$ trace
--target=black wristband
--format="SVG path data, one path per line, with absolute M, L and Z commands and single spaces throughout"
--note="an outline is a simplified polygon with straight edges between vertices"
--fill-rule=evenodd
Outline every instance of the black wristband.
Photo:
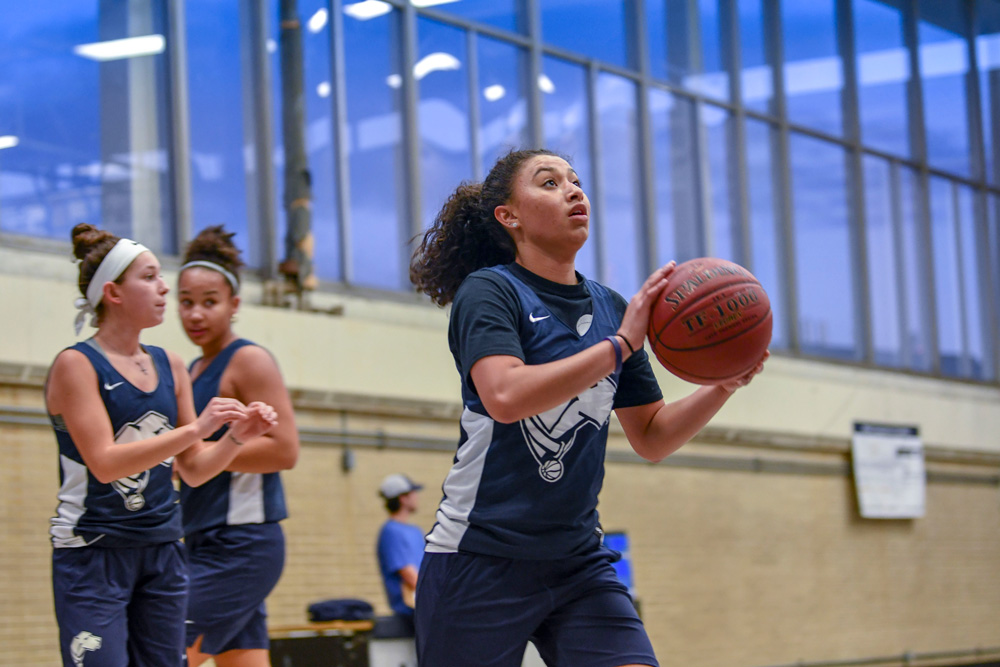
M 628 347 L 631 353 L 635 354 L 636 350 L 627 338 L 620 331 L 615 334 L 620 337 L 625 343 Z
M 232 431 L 229 431 L 228 434 L 229 438 L 238 446 L 243 446 L 244 442 L 239 440 L 233 435 Z

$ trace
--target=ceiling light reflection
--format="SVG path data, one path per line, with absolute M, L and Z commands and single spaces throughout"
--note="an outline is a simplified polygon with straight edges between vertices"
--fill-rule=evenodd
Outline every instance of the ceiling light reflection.
M 162 53 L 165 49 L 165 38 L 158 34 L 142 36 L 77 45 L 73 47 L 74 53 L 83 57 L 100 62 Z
M 392 6 L 388 3 L 381 0 L 363 0 L 365 1 L 345 5 L 343 9 L 344 13 L 353 18 L 360 20 L 369 20 L 387 14 L 392 11 Z
M 321 8 L 312 15 L 307 22 L 307 26 L 310 32 L 315 33 L 319 33 L 326 25 L 328 21 L 328 13 L 325 8 Z
M 486 87 L 483 91 L 483 94 L 486 100 L 493 102 L 499 100 L 505 96 L 506 92 L 505 88 L 502 85 L 497 84 Z

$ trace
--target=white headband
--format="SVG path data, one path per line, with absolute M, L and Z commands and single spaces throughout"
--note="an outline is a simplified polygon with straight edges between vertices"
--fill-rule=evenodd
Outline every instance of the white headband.
M 76 300 L 75 305 L 79 310 L 75 320 L 75 333 L 79 335 L 87 313 L 91 315 L 91 326 L 97 327 L 96 309 L 102 300 L 104 284 L 115 281 L 128 267 L 138 255 L 149 250 L 140 243 L 127 239 L 120 239 L 103 259 L 94 274 L 88 286 L 85 298 L 81 297 Z
M 188 268 L 197 267 L 207 268 L 215 271 L 221 274 L 226 278 L 230 285 L 234 295 L 239 293 L 239 282 L 235 275 L 220 265 L 209 261 L 200 260 L 196 260 L 187 263 L 182 266 L 180 270 L 182 272 Z

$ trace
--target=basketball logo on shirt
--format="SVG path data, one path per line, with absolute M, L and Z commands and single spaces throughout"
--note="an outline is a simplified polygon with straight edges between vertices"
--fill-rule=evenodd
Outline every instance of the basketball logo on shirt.
M 547 482 L 555 482 L 562 478 L 564 471 L 563 457 L 573 446 L 580 431 L 589 427 L 600 430 L 609 420 L 617 385 L 609 378 L 605 378 L 579 396 L 562 405 L 520 422 L 523 435 L 530 451 L 537 462 L 539 475 Z
M 122 427 L 115 436 L 115 442 L 120 445 L 135 442 L 152 437 L 173 428 L 165 416 L 155 411 L 150 411 L 137 420 L 129 423 Z M 136 474 L 124 477 L 111 482 L 111 486 L 122 496 L 126 510 L 137 511 L 143 508 L 146 502 L 142 493 L 148 484 L 150 477 L 150 470 L 145 470 Z M 159 464 L 167 467 L 172 466 L 173 456 Z

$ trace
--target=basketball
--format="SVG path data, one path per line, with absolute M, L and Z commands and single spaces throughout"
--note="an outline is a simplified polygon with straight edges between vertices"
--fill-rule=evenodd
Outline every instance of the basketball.
M 757 279 L 746 269 L 730 261 L 708 257 L 690 260 L 678 265 L 652 308 L 649 324 L 648 337 L 655 356 L 666 369 L 682 379 L 696 384 L 715 385 L 736 379 L 751 371 L 761 359 L 771 340 L 772 316 L 768 296 Z

